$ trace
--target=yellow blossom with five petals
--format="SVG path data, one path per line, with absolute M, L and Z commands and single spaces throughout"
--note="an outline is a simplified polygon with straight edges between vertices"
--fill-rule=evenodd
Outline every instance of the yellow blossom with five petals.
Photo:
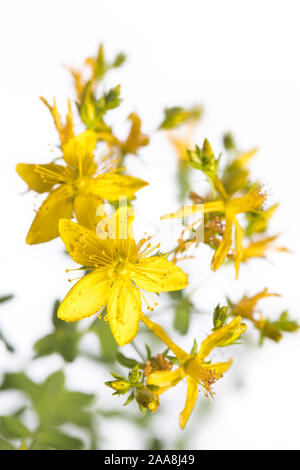
M 132 230 L 130 221 L 128 227 L 123 229 L 122 218 L 117 211 L 115 218 L 116 222 L 115 238 L 99 238 L 95 232 L 66 219 L 59 220 L 59 229 L 60 235 L 72 259 L 92 271 L 77 282 L 69 292 L 61 304 L 58 311 L 58 318 L 67 321 L 75 321 L 93 315 L 107 307 L 107 317 L 111 330 L 118 344 L 123 345 L 132 341 L 138 330 L 139 321 L 142 314 L 142 298 L 146 299 L 142 291 L 156 293 L 183 289 L 188 283 L 187 275 L 179 268 L 162 256 L 149 256 L 155 248 L 151 248 L 147 240 L 142 240 L 137 244 L 128 234 Z
M 223 376 L 224 373 L 228 370 L 232 363 L 231 359 L 226 362 L 212 363 L 204 361 L 214 348 L 227 346 L 237 340 L 246 330 L 246 325 L 241 322 L 241 317 L 237 316 L 228 324 L 215 331 L 206 338 L 201 344 L 199 351 L 194 354 L 188 354 L 173 342 L 164 331 L 162 327 L 153 322 L 148 317 L 144 316 L 141 319 L 150 330 L 164 342 L 175 355 L 180 363 L 179 367 L 173 371 L 155 371 L 147 377 L 147 384 L 156 386 L 159 388 L 154 392 L 159 395 L 165 392 L 171 387 L 175 386 L 182 380 L 186 379 L 187 383 L 187 393 L 185 406 L 179 417 L 180 428 L 184 428 L 192 412 L 198 396 L 198 387 L 202 388 L 206 396 L 213 396 L 212 385 Z
M 46 242 L 58 237 L 58 222 L 60 218 L 72 218 L 74 213 L 79 223 L 90 228 L 95 228 L 100 219 L 96 214 L 97 208 L 104 200 L 115 201 L 122 196 L 132 198 L 135 192 L 148 184 L 142 180 L 131 176 L 118 174 L 118 170 L 114 168 L 113 164 L 104 162 L 102 168 L 99 168 L 95 160 L 94 155 L 98 137 L 94 131 L 88 130 L 70 139 L 62 147 L 62 164 L 52 162 L 48 164 L 18 164 L 16 170 L 21 177 L 28 185 L 29 189 L 41 193 L 49 193 L 48 197 L 43 202 L 29 230 L 26 240 L 27 244 L 34 244 Z
M 266 196 L 261 190 L 261 188 L 255 188 L 250 190 L 247 194 L 233 198 L 226 197 L 201 204 L 195 204 L 187 206 L 183 206 L 176 212 L 162 217 L 162 219 L 169 218 L 183 218 L 196 213 L 210 214 L 211 213 L 221 214 L 225 220 L 225 229 L 223 234 L 221 243 L 216 250 L 211 263 L 211 268 L 214 272 L 222 265 L 232 246 L 233 236 L 233 227 L 235 230 L 235 260 L 236 278 L 238 278 L 240 264 L 243 254 L 243 247 L 242 243 L 243 237 L 243 229 L 238 220 L 236 215 L 253 211 L 261 206 L 266 201 Z

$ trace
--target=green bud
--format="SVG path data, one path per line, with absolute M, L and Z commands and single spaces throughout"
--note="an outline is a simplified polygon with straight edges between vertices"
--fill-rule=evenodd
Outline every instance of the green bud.
M 138 364 L 129 372 L 128 377 L 128 379 L 131 384 L 135 384 L 136 383 L 140 380 L 142 376 L 142 372 L 139 370 L 139 366 Z
M 115 68 L 120 67 L 126 60 L 126 55 L 123 53 L 119 53 L 114 60 L 112 66 Z
M 269 320 L 265 320 L 262 328 L 260 328 L 261 332 L 260 341 L 260 345 L 262 345 L 265 338 L 266 337 L 273 340 L 273 341 L 278 342 L 282 339 L 282 335 L 280 331 L 276 325 L 270 321 Z
M 188 160 L 191 166 L 204 172 L 207 176 L 211 178 L 216 175 L 218 168 L 219 159 L 216 161 L 214 154 L 210 145 L 206 138 L 201 149 L 197 144 L 195 150 L 187 150 Z
M 227 306 L 220 307 L 219 303 L 214 310 L 213 319 L 214 330 L 216 330 L 222 327 L 226 324 L 228 319 L 230 315 L 230 308 Z
M 151 411 L 153 411 L 158 407 L 159 403 L 159 401 L 154 394 L 148 387 L 144 386 L 140 388 L 137 388 L 134 392 L 134 397 L 138 404 L 143 408 L 145 408 Z
M 164 120 L 159 127 L 159 129 L 163 129 L 168 130 L 173 129 L 189 121 L 198 120 L 201 116 L 203 111 L 200 106 L 197 105 L 189 109 L 185 109 L 181 107 L 177 107 L 167 108 L 164 110 L 165 116 Z
M 237 147 L 236 146 L 233 135 L 232 136 L 231 132 L 228 132 L 224 134 L 223 139 L 223 144 L 226 150 L 233 150 Z
M 131 384 L 125 379 L 123 380 L 118 380 L 105 382 L 105 385 L 111 388 L 117 392 L 117 394 L 125 394 L 130 390 L 131 386 Z

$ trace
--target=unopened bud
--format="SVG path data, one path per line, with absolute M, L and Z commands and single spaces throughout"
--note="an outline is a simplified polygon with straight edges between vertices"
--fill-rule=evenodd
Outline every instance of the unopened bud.
M 159 400 L 149 388 L 144 386 L 139 388 L 135 389 L 134 394 L 135 399 L 139 405 L 153 412 L 155 412 L 157 409 L 159 405 Z

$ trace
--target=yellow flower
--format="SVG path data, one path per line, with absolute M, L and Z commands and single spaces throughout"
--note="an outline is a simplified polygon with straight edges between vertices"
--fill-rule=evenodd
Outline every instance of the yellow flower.
M 275 241 L 278 237 L 278 234 L 273 236 L 268 237 L 264 237 L 254 241 L 251 241 L 244 249 L 243 247 L 241 262 L 245 262 L 252 258 L 266 258 L 267 251 L 271 251 L 271 250 L 275 251 L 286 252 L 286 253 L 290 252 L 286 247 L 273 245 Z
M 74 261 L 88 268 L 91 272 L 83 277 L 76 283 L 62 302 L 58 311 L 58 318 L 67 321 L 76 321 L 92 315 L 107 307 L 107 317 L 113 334 L 118 344 L 123 345 L 129 343 L 136 335 L 142 310 L 142 298 L 146 301 L 142 290 L 156 293 L 183 289 L 188 284 L 187 275 L 178 267 L 161 256 L 149 256 L 156 247 L 150 249 L 150 245 L 146 240 L 142 240 L 137 244 L 128 235 L 131 230 L 131 221 L 126 228 L 123 223 L 124 219 L 118 210 L 114 218 L 116 224 L 108 224 L 116 227 L 113 238 L 104 238 L 105 232 L 99 239 L 95 232 L 65 219 L 59 221 L 59 232 L 68 252 Z M 149 304 L 147 308 L 152 309 Z
M 211 263 L 211 268 L 214 272 L 222 265 L 232 246 L 232 238 L 233 227 L 235 230 L 235 260 L 236 278 L 238 278 L 240 264 L 243 251 L 242 241 L 243 237 L 243 230 L 236 216 L 239 214 L 246 213 L 254 210 L 261 206 L 266 199 L 266 195 L 261 191 L 261 187 L 250 190 L 246 195 L 230 199 L 225 198 L 207 202 L 203 204 L 196 204 L 188 206 L 182 206 L 177 212 L 162 217 L 162 219 L 169 218 L 182 218 L 199 212 L 205 214 L 215 213 L 222 214 L 225 220 L 225 229 L 223 234 L 221 243 L 216 250 Z
M 130 130 L 125 140 L 120 140 L 113 134 L 111 130 L 98 131 L 98 135 L 99 139 L 105 141 L 107 145 L 111 150 L 111 151 L 116 152 L 120 159 L 119 166 L 122 166 L 122 162 L 124 161 L 124 157 L 128 154 L 137 155 L 140 147 L 147 146 L 150 140 L 148 135 L 142 133 L 141 129 L 142 123 L 140 118 L 137 113 L 133 112 L 126 119 L 131 122 Z
M 260 313 L 259 318 L 255 317 L 257 303 L 262 299 L 269 297 L 279 297 L 280 295 L 276 293 L 269 293 L 267 287 L 260 292 L 255 295 L 250 297 L 244 296 L 242 298 L 237 304 L 233 304 L 230 300 L 229 302 L 232 309 L 232 315 L 237 315 L 250 320 L 257 326 L 263 321 L 263 317 Z
M 50 112 L 53 118 L 55 126 L 59 135 L 60 140 L 62 145 L 66 144 L 70 139 L 74 137 L 74 128 L 73 115 L 70 98 L 68 101 L 68 112 L 66 118 L 65 124 L 62 123 L 61 117 L 58 111 L 55 98 L 52 107 L 44 97 L 40 97 L 41 101 L 46 105 Z
M 252 296 L 243 296 L 240 301 L 235 304 L 228 299 L 228 302 L 231 308 L 231 314 L 233 315 L 240 316 L 252 322 L 256 329 L 260 331 L 261 335 L 260 340 L 261 345 L 266 336 L 274 341 L 279 342 L 282 338 L 282 332 L 287 331 L 291 332 L 296 331 L 299 327 L 297 323 L 289 318 L 287 312 L 283 312 L 280 318 L 275 321 L 271 321 L 265 318 L 263 314 L 258 310 L 257 305 L 260 300 L 270 297 L 280 297 L 280 294 L 268 292 L 268 288 L 266 288 Z
M 96 214 L 97 208 L 103 200 L 116 201 L 122 196 L 132 198 L 136 191 L 148 184 L 142 180 L 131 176 L 118 174 L 116 169 L 112 168 L 111 164 L 103 162 L 103 167 L 99 170 L 94 158 L 93 152 L 95 151 L 97 140 L 97 135 L 94 131 L 88 130 L 69 140 L 62 147 L 63 157 L 63 164 L 52 163 L 48 164 L 18 164 L 16 170 L 21 177 L 28 185 L 29 189 L 41 193 L 50 192 L 37 213 L 28 233 L 26 240 L 27 244 L 34 244 L 46 242 L 58 236 L 58 222 L 60 218 L 72 218 L 74 212 L 79 223 L 90 228 L 95 228 L 100 219 Z
M 125 141 L 119 141 L 120 150 L 123 155 L 127 154 L 131 154 L 136 155 L 140 147 L 149 145 L 149 137 L 141 132 L 141 124 L 142 126 L 141 120 L 137 113 L 133 112 L 127 118 L 131 123 L 130 131 Z
M 231 344 L 243 334 L 246 329 L 246 325 L 241 323 L 241 317 L 236 317 L 228 324 L 215 331 L 206 338 L 202 343 L 199 350 L 196 354 L 188 354 L 169 339 L 163 328 L 153 322 L 147 316 L 142 316 L 141 318 L 145 325 L 168 346 L 176 356 L 180 364 L 176 370 L 172 371 L 155 371 L 147 377 L 147 384 L 160 387 L 155 393 L 159 395 L 176 385 L 185 378 L 187 382 L 187 393 L 185 406 L 179 417 L 180 428 L 184 428 L 193 410 L 198 394 L 198 385 L 202 388 L 207 398 L 213 396 L 212 385 L 223 376 L 224 373 L 228 370 L 232 363 L 231 358 L 229 361 L 212 364 L 204 361 L 215 347 L 223 347 Z

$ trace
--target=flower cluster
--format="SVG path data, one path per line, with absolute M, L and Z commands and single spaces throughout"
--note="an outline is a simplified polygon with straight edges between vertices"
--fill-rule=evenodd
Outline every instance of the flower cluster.
M 167 252 L 161 252 L 159 244 L 153 246 L 148 237 L 136 241 L 133 235 L 134 200 L 148 184 L 136 175 L 128 175 L 125 165 L 126 155 L 138 155 L 141 148 L 150 144 L 149 136 L 143 133 L 141 119 L 134 111 L 129 114 L 130 129 L 126 138 L 122 140 L 108 123 L 107 115 L 121 104 L 119 85 L 107 91 L 103 88 L 103 78 L 112 70 L 121 66 L 125 60 L 124 54 L 118 54 L 113 61 L 107 61 L 102 44 L 95 57 L 87 57 L 81 69 L 69 68 L 74 82 L 77 112 L 81 122 L 80 133 L 76 132 L 74 115 L 75 109 L 69 98 L 67 116 L 62 120 L 55 99 L 52 106 L 42 97 L 52 116 L 58 134 L 59 142 L 54 160 L 46 163 L 19 163 L 16 170 L 30 190 L 46 196 L 35 216 L 25 240 L 30 245 L 47 242 L 59 236 L 71 258 L 79 267 L 68 271 L 79 271 L 83 273 L 57 308 L 57 321 L 74 322 L 97 314 L 93 328 L 101 328 L 102 335 L 112 334 L 117 347 L 132 343 L 138 332 L 140 324 L 155 335 L 167 349 L 154 355 L 147 346 L 147 358 L 140 361 L 128 358 L 118 351 L 117 357 L 121 365 L 130 368 L 128 376 L 112 373 L 115 380 L 105 383 L 118 395 L 128 395 L 125 405 L 135 401 L 142 412 L 159 410 L 160 396 L 183 380 L 187 385 L 186 403 L 179 417 L 180 428 L 185 428 L 200 392 L 207 398 L 214 396 L 213 386 L 232 365 L 232 358 L 222 362 L 212 362 L 210 356 L 214 349 L 232 345 L 244 334 L 247 327 L 243 320 L 252 323 L 260 332 L 262 341 L 267 337 L 279 342 L 283 331 L 296 331 L 299 325 L 284 312 L 277 321 L 266 319 L 257 309 L 257 303 L 261 298 L 278 295 L 265 290 L 251 297 L 245 296 L 235 303 L 228 299 L 228 306 L 217 306 L 212 317 L 214 327 L 198 348 L 197 341 L 189 353 L 173 342 L 162 327 L 151 319 L 151 314 L 159 302 L 160 293 L 169 293 L 176 311 L 175 327 L 182 335 L 188 332 L 190 314 L 197 311 L 188 291 L 181 291 L 189 285 L 188 275 L 177 264 L 179 254 L 188 259 L 190 251 L 202 242 L 212 250 L 211 270 L 218 271 L 226 262 L 234 264 L 237 279 L 240 272 L 240 266 L 255 257 L 264 258 L 269 250 L 289 251 L 276 245 L 277 234 L 268 234 L 269 222 L 279 205 L 268 206 L 268 196 L 263 186 L 250 178 L 249 162 L 256 153 L 257 149 L 244 152 L 238 150 L 231 134 L 224 134 L 225 161 L 222 154 L 216 157 L 208 140 L 201 146 L 195 144 L 196 125 L 202 116 L 202 108 L 197 105 L 188 109 L 181 107 L 167 108 L 158 132 L 166 134 L 178 156 L 178 183 L 181 202 L 189 196 L 191 203 L 185 204 L 169 215 L 161 214 L 161 219 L 176 218 L 184 219 L 199 213 L 197 220 L 186 224 L 179 235 L 177 245 Z M 201 172 L 209 184 L 194 190 L 190 187 L 190 172 Z M 72 332 L 72 341 L 78 341 L 75 330 L 67 325 L 62 330 Z M 197 237 L 198 224 L 202 224 L 203 240 Z M 39 352 L 46 343 L 39 343 L 36 347 Z M 72 360 L 66 352 L 61 352 L 68 360 Z

